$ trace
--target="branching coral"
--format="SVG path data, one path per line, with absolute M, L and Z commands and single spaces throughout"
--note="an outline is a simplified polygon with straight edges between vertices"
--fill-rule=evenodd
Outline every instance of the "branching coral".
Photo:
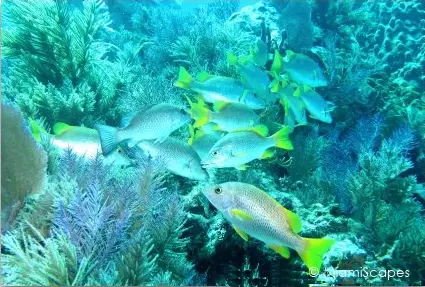
M 20 82 L 14 81 L 17 88 L 5 94 L 15 98 L 29 116 L 45 117 L 49 124 L 58 121 L 65 121 L 69 123 L 82 123 L 84 118 L 85 124 L 92 124 L 95 118 L 101 116 L 107 118 L 114 116 L 114 110 L 109 108 L 117 96 L 117 92 L 123 81 L 113 68 L 115 64 L 106 59 L 106 54 L 111 51 L 111 45 L 102 41 L 101 36 L 102 32 L 111 31 L 109 27 L 111 21 L 105 5 L 102 0 L 84 1 L 82 10 L 61 1 L 27 1 L 22 0 L 5 3 L 5 18 L 10 25 L 6 27 L 3 36 L 3 43 L 2 50 L 5 57 L 11 58 L 13 65 L 13 72 L 9 77 L 25 80 Z M 19 94 L 13 94 L 17 90 Z

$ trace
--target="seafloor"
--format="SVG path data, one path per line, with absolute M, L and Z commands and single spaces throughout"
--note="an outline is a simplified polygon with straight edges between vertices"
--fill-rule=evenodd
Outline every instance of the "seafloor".
M 172 1 L 148 0 L 117 1 L 4 0 L 1 4 L 2 11 L 1 216 L 2 230 L 1 285 L 37 285 L 228 286 L 387 285 L 425 285 L 425 2 L 421 0 L 354 0 Z M 205 195 L 209 187 L 230 180 L 257 186 L 302 219 L 300 236 L 310 238 L 333 238 L 336 242 L 324 256 L 320 272 L 311 274 L 294 249 L 287 260 L 255 238 L 244 241 L 226 220 L 220 207 L 213 206 Z M 210 99 L 181 77 L 187 69 L 189 75 L 202 74 L 196 80 L 199 86 L 213 78 L 220 83 L 216 86 L 202 86 L 214 95 L 211 89 L 234 89 L 216 76 L 225 76 L 242 83 L 246 90 L 235 101 L 248 100 L 252 89 L 256 97 L 261 87 L 272 100 L 260 108 L 248 122 L 268 127 L 269 135 L 288 127 L 292 147 L 274 148 L 246 165 L 207 169 L 200 150 L 193 151 L 202 136 L 231 139 L 240 129 L 222 131 L 224 124 L 208 129 L 202 127 L 228 105 Z M 117 127 L 130 115 L 147 113 L 159 104 L 175 107 L 189 120 L 176 127 L 171 136 L 179 141 L 157 157 L 138 154 L 143 147 L 135 152 L 125 141 L 107 157 L 101 126 Z M 130 141 L 138 135 L 166 131 L 172 112 L 157 116 L 153 126 L 143 126 L 127 137 Z M 234 144 L 247 151 L 232 153 L 231 158 L 238 158 L 258 151 L 261 146 L 238 140 Z M 200 116 L 192 105 L 203 96 L 209 117 Z M 268 83 L 262 86 L 256 74 L 245 74 L 248 62 Z M 241 127 L 243 116 L 234 120 L 222 119 L 225 123 Z M 86 150 L 92 147 L 101 152 L 89 159 Z M 295 65 L 292 59 L 303 59 L 311 65 Z M 258 218 L 269 221 L 267 208 Z M 267 136 L 257 129 L 256 136 L 266 141 Z M 314 85 L 309 74 L 315 81 L 323 75 L 322 84 Z M 279 93 L 285 88 L 294 88 L 289 95 Z M 250 211 L 245 211 L 241 221 L 251 218 Z M 178 152 L 190 150 L 187 159 Z M 252 205 L 261 206 L 264 202 L 254 200 Z M 195 166 L 196 172 L 185 172 Z M 211 146 L 203 152 L 211 154 Z M 245 129 L 245 135 L 255 134 Z M 159 138 L 166 141 L 167 133 Z

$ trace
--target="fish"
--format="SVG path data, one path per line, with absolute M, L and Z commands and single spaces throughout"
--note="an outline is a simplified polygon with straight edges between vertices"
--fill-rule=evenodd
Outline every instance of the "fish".
M 248 166 L 245 164 L 256 159 L 264 159 L 273 157 L 274 151 L 269 148 L 276 147 L 289 150 L 293 150 L 293 145 L 289 138 L 290 129 L 286 126 L 271 136 L 267 136 L 268 132 L 268 128 L 263 125 L 238 130 L 227 134 L 214 144 L 206 158 L 200 163 L 207 168 L 217 167 L 215 168 L 234 167 L 241 170 L 246 170 Z
M 303 54 L 293 52 L 289 50 L 286 51 L 287 56 L 284 59 L 276 49 L 273 63 L 271 69 L 271 74 L 277 77 L 283 72 L 287 73 L 290 79 L 294 82 L 300 85 L 306 85 L 310 87 L 320 87 L 328 85 L 328 81 L 324 75 L 319 65 L 313 60 L 307 56 Z
M 215 102 L 213 106 L 214 111 L 210 111 L 204 102 L 200 99 L 196 104 L 187 97 L 190 107 L 190 113 L 195 120 L 194 127 L 200 127 L 209 123 L 214 123 L 213 129 L 228 132 L 242 128 L 256 125 L 259 121 L 259 116 L 251 109 L 242 104 L 237 103 Z
M 289 247 L 297 252 L 306 266 L 310 269 L 316 268 L 319 272 L 323 262 L 323 257 L 330 249 L 336 241 L 330 238 L 304 238 L 297 234 L 302 230 L 302 223 L 300 218 L 294 213 L 284 207 L 266 192 L 250 184 L 239 182 L 226 182 L 209 186 L 203 190 L 203 194 L 206 196 L 213 206 L 219 210 L 224 217 L 233 227 L 238 234 L 247 242 L 250 236 L 265 243 L 267 247 L 273 250 L 285 258 L 290 258 Z
M 250 49 L 250 56 L 253 62 L 259 67 L 263 67 L 267 62 L 269 58 L 268 48 L 266 44 L 261 39 L 257 37 L 254 44 Z
M 187 143 L 179 139 L 173 137 L 169 137 L 162 142 L 157 142 L 152 140 L 139 142 L 136 147 L 140 149 L 145 155 L 160 161 L 169 172 L 187 178 L 202 181 L 208 180 L 209 176 L 206 170 L 200 164 L 201 160 L 196 151 Z
M 253 60 L 250 59 L 253 57 L 247 56 L 238 58 L 230 51 L 227 55 L 228 62 L 236 66 L 240 72 L 243 83 L 258 96 L 258 98 L 265 102 L 267 106 L 268 105 L 272 104 L 277 100 L 273 93 L 271 93 L 269 87 L 271 83 L 268 74 L 255 64 Z
M 324 100 L 321 95 L 311 89 L 309 89 L 300 93 L 299 97 L 310 114 L 310 117 L 326 123 L 332 123 L 332 117 L 330 113 L 335 107 L 333 103 Z
M 284 108 L 285 116 L 285 124 L 293 129 L 297 125 L 303 125 L 307 124 L 306 108 L 301 98 L 294 96 L 294 88 L 290 86 L 280 88 L 278 93 L 280 97 L 280 102 Z
M 188 89 L 200 94 L 203 98 L 203 100 L 209 103 L 222 102 L 238 103 L 243 104 L 252 109 L 265 109 L 265 103 L 256 97 L 253 92 L 243 85 L 243 83 L 235 79 L 227 77 L 210 75 L 204 72 L 199 74 L 196 81 L 192 77 L 184 67 L 180 67 L 178 79 L 174 84 L 178 88 Z
M 86 127 L 76 126 L 72 126 L 62 122 L 55 123 L 53 127 L 53 135 L 50 135 L 33 120 L 29 121 L 32 134 L 37 141 L 41 142 L 43 136 L 47 134 L 52 145 L 62 152 L 69 149 L 76 155 L 85 159 L 91 160 L 102 154 L 100 138 L 97 131 Z M 102 156 L 105 163 L 117 166 L 124 168 L 129 167 L 134 165 L 132 161 L 123 151 L 122 147 L 118 147 L 107 156 Z
M 98 132 L 101 139 L 101 143 L 103 154 L 107 155 L 112 152 L 116 148 L 118 144 L 125 142 L 129 147 L 133 147 L 139 142 L 143 140 L 152 140 L 154 139 L 160 142 L 164 141 L 171 133 L 186 124 L 190 122 L 191 118 L 186 110 L 174 105 L 166 103 L 163 103 L 151 106 L 135 114 L 135 116 L 128 120 L 128 122 L 126 126 L 120 128 L 108 126 L 106 125 L 96 124 L 95 127 Z
M 188 144 L 196 151 L 201 159 L 204 159 L 212 147 L 224 134 L 223 132 L 215 129 L 215 124 L 210 123 L 205 125 L 198 129 L 194 129 L 193 125 L 189 125 L 189 129 L 190 137 L 188 140 Z

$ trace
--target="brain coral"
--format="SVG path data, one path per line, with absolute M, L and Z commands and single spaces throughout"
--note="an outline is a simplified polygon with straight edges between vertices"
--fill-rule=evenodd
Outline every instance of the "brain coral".
M 375 13 L 376 17 L 377 25 L 365 25 L 358 37 L 359 43 L 365 43 L 367 50 L 375 54 L 375 56 L 382 60 L 385 67 L 397 81 L 405 81 L 414 86 L 419 87 L 423 90 L 425 86 L 425 1 L 410 1 L 406 0 L 398 1 L 374 1 L 370 0 L 364 4 L 369 8 L 368 10 Z

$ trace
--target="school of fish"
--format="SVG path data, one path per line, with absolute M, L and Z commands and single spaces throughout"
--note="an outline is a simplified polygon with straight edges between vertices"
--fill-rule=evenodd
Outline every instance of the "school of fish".
M 239 79 L 209 74 L 203 70 L 195 78 L 182 66 L 174 86 L 187 90 L 188 108 L 165 103 L 160 103 L 143 109 L 123 118 L 121 126 L 117 127 L 97 123 L 94 129 L 70 126 L 65 123 L 55 123 L 52 136 L 33 123 L 31 127 L 35 138 L 40 140 L 40 134 L 48 135 L 53 145 L 60 150 L 70 149 L 78 155 L 91 160 L 100 153 L 108 163 L 125 167 L 132 166 L 134 150 L 148 157 L 161 160 L 163 165 L 170 173 L 193 180 L 210 181 L 209 170 L 215 168 L 233 168 L 246 171 L 252 161 L 272 159 L 277 149 L 290 150 L 295 149 L 289 137 L 297 125 L 307 125 L 309 117 L 327 123 L 332 123 L 331 113 L 334 106 L 320 95 L 314 88 L 326 86 L 328 82 L 319 64 L 306 55 L 287 50 L 284 58 L 277 50 L 274 55 L 268 53 L 267 46 L 258 38 L 247 55 L 236 56 L 232 51 L 227 54 L 228 64 L 234 66 L 240 75 Z M 308 268 L 321 268 L 323 256 L 335 241 L 331 239 L 309 239 L 297 235 L 301 230 L 301 221 L 299 217 L 282 206 L 266 192 L 243 182 L 210 183 L 203 193 L 243 239 L 248 240 L 248 236 L 258 239 L 285 258 L 290 258 L 290 248 L 296 251 Z M 279 125 L 280 129 L 270 133 L 266 121 L 262 121 L 262 111 L 280 102 L 285 121 Z M 184 126 L 189 129 L 190 139 L 183 139 L 181 135 Z M 269 72 L 264 67 L 270 59 L 272 63 Z

